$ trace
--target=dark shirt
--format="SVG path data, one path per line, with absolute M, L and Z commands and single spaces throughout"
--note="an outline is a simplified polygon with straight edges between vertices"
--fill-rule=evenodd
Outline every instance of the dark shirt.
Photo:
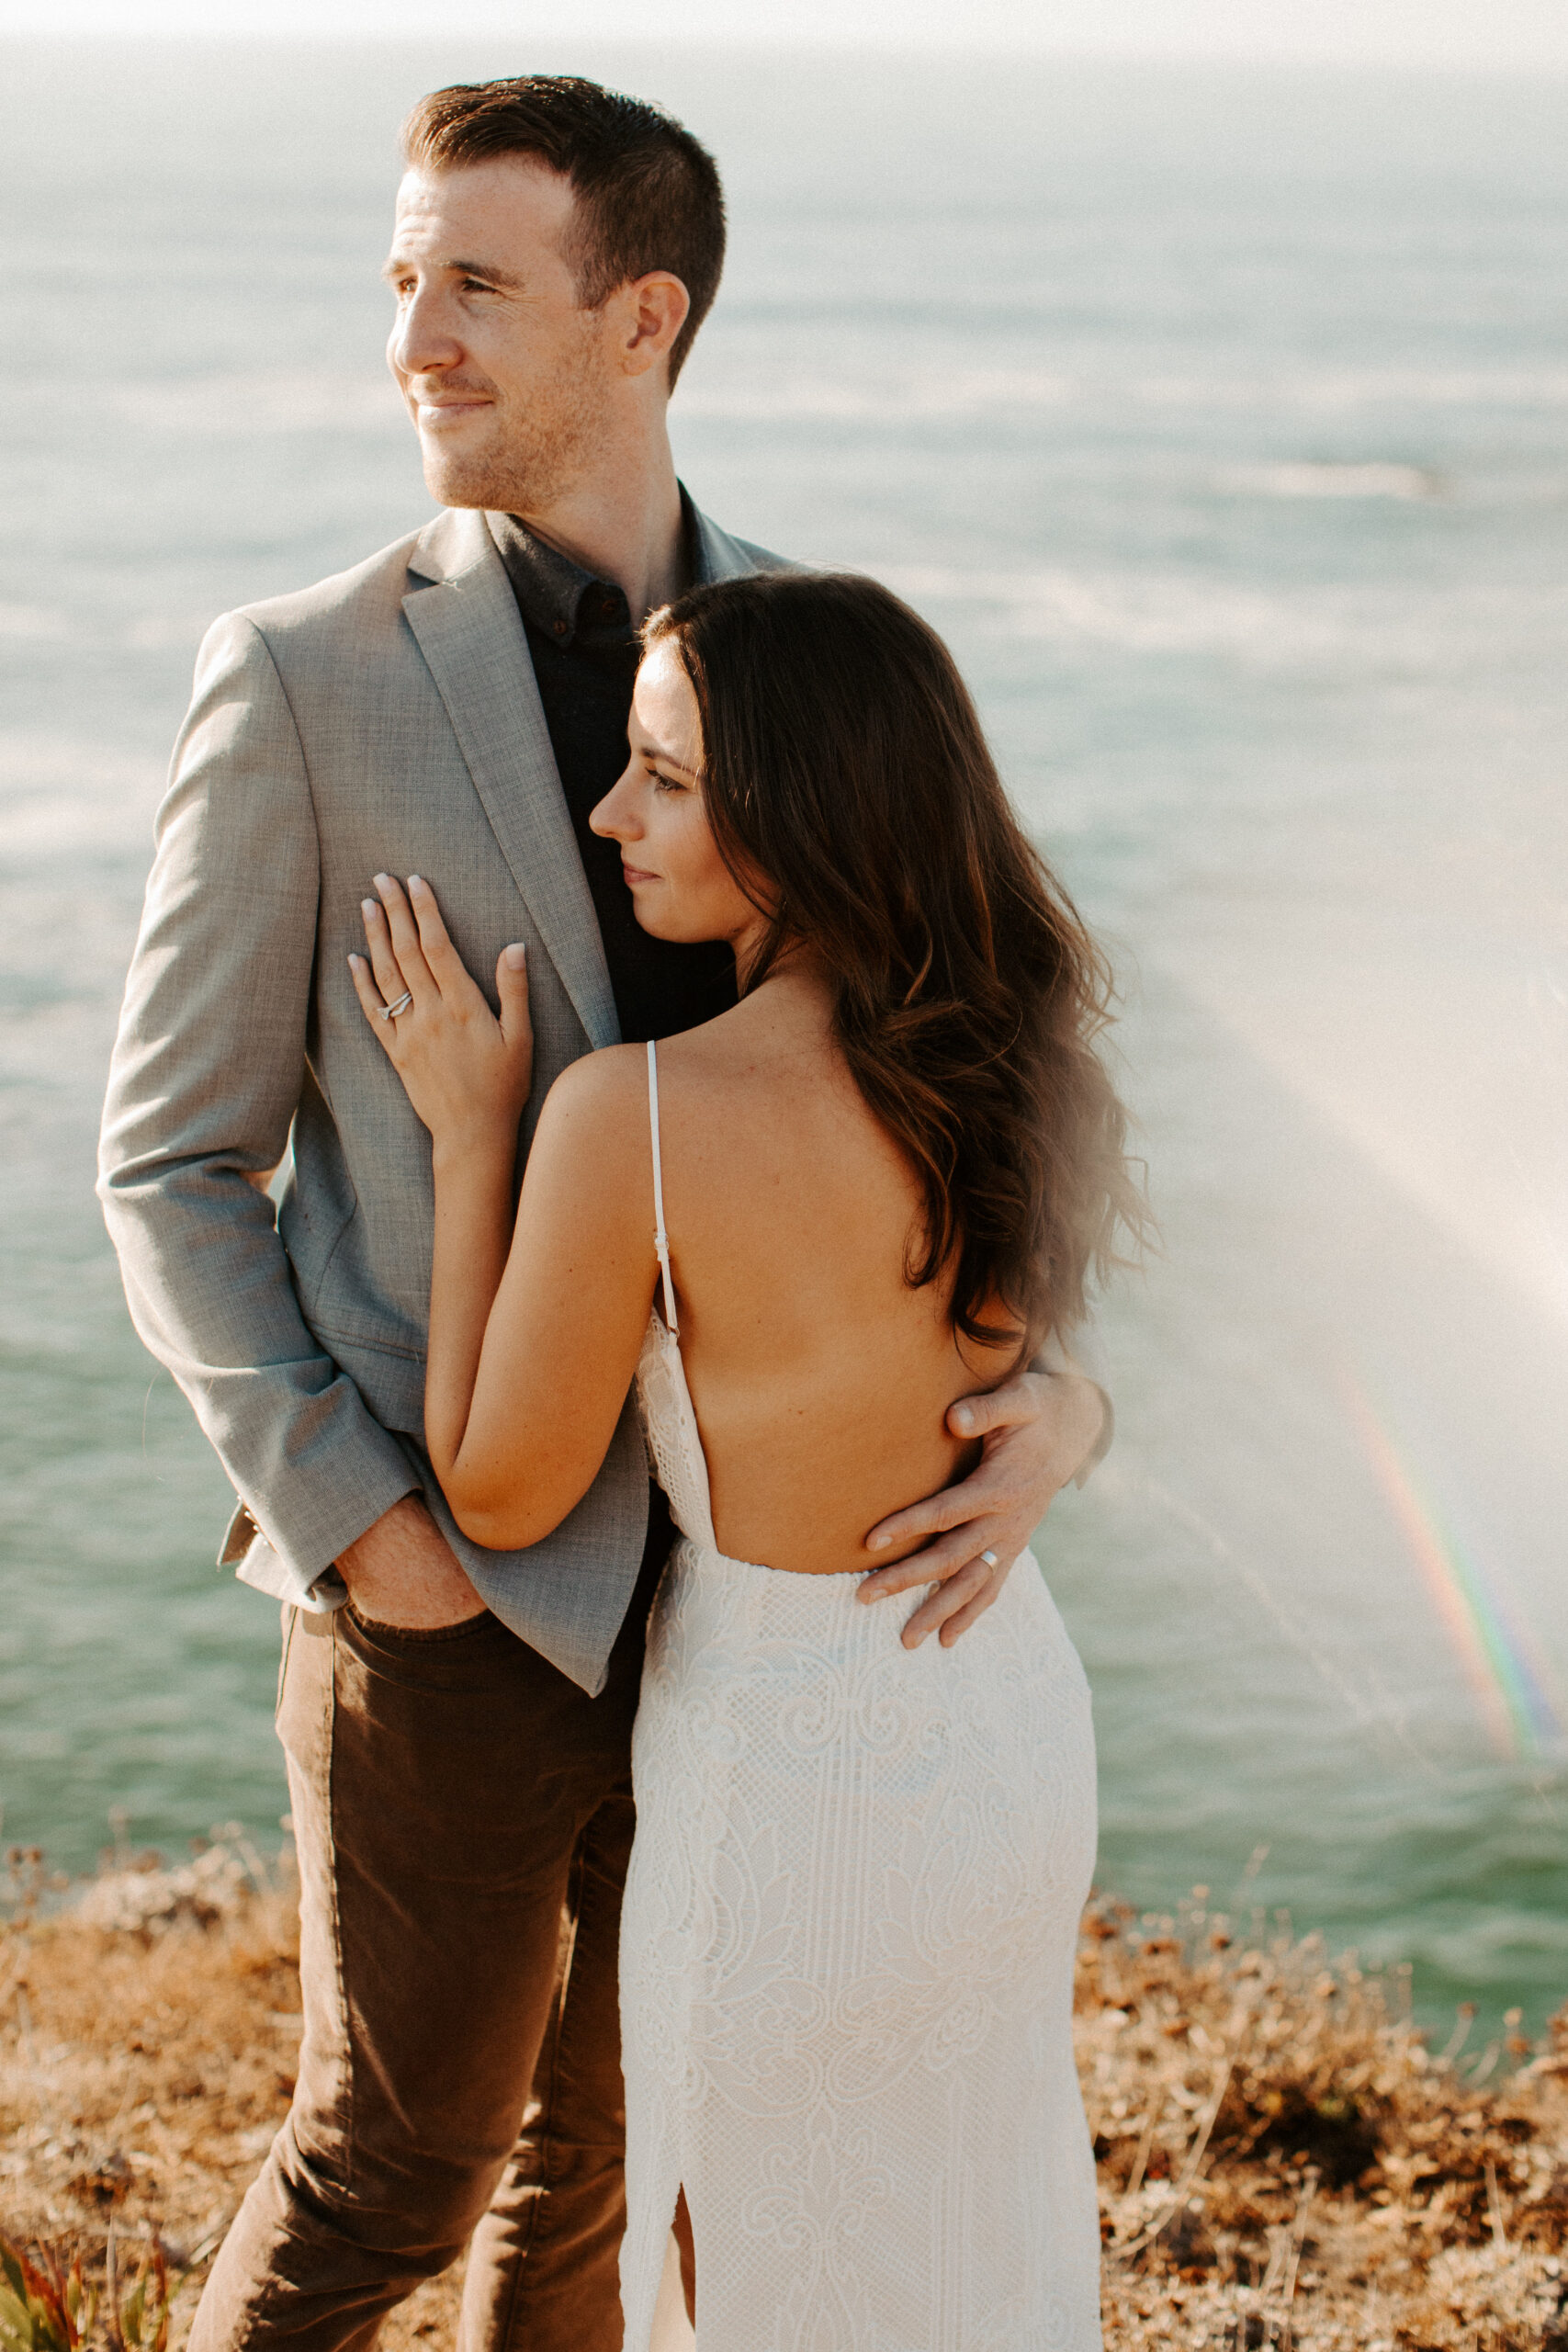
M 623 1041 L 639 1043 L 684 1031 L 717 1015 L 735 1002 L 733 956 L 725 943 L 682 944 L 658 940 L 638 927 L 622 872 L 619 844 L 592 834 L 587 818 L 624 772 L 628 754 L 627 725 L 640 649 L 623 590 L 594 576 L 531 535 L 516 518 L 491 516 L 491 524 L 518 603 L 563 793 L 597 916 Z M 691 573 L 694 571 L 697 542 L 690 508 L 683 499 Z

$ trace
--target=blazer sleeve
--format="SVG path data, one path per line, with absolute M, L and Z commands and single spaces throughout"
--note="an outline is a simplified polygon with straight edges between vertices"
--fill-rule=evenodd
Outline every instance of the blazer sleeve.
M 265 1180 L 284 1157 L 304 1077 L 319 895 L 318 835 L 304 751 L 267 643 L 248 619 L 230 615 L 210 629 L 198 654 L 194 700 L 175 749 L 171 786 L 157 817 L 155 854 L 114 1052 L 101 1136 L 98 1189 L 136 1330 L 188 1398 L 250 1516 L 279 1563 L 267 1587 L 308 1607 L 324 1604 L 310 1589 L 345 1547 L 417 1482 L 404 1453 L 304 1324 Z
M 1088 1378 L 1100 1389 L 1104 1414 L 1099 1436 L 1075 1475 L 1073 1482 L 1080 1489 L 1111 1449 L 1114 1436 L 1114 1408 L 1111 1393 L 1109 1362 L 1098 1325 L 1091 1317 L 1071 1329 L 1069 1346 L 1055 1329 L 1051 1330 L 1030 1369 L 1054 1374 L 1074 1373 Z

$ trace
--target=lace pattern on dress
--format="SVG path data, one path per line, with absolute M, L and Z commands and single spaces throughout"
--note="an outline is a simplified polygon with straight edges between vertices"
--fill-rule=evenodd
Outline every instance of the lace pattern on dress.
M 681 1533 L 703 1547 L 713 1548 L 715 1544 L 705 1459 L 677 1338 L 655 1312 L 651 1313 L 637 1368 L 637 1384 L 639 1408 L 653 1475 L 669 1500 L 673 1520 Z

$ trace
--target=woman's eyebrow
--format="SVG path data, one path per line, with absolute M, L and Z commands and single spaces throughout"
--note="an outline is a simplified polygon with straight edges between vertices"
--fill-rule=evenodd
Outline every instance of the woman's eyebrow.
M 692 768 L 649 736 L 643 734 L 632 736 L 632 745 L 638 756 L 646 760 L 660 761 L 686 776 L 696 779 L 697 771 Z

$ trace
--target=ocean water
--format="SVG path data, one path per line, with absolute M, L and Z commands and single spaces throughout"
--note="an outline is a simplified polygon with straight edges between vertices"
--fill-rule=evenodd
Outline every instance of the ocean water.
M 1040 1549 L 1094 1684 L 1102 1770 L 1101 1883 L 1159 1912 L 1201 1883 L 1215 1906 L 1292 1917 L 1371 1962 L 1409 1960 L 1423 2015 L 1468 1996 L 1539 2019 L 1568 1994 L 1568 796 L 1563 792 L 1568 619 L 1568 85 L 1345 74 L 464 47 L 0 51 L 12 364 L 0 609 L 0 1071 L 6 1134 L 0 1283 L 0 1760 L 6 1836 L 86 1868 L 122 1807 L 132 1841 L 170 1848 L 227 1818 L 273 1836 L 285 1792 L 271 1730 L 276 1614 L 211 1566 L 229 1497 L 182 1401 L 131 1334 L 90 1187 L 96 1109 L 164 765 L 202 628 L 220 609 L 341 569 L 427 514 L 413 445 L 382 370 L 382 258 L 403 107 L 434 83 L 527 67 L 586 70 L 670 103 L 715 147 L 731 195 L 732 263 L 672 412 L 682 471 L 702 504 L 747 537 L 887 577 L 949 634 L 980 696 L 1013 790 L 1115 956 L 1125 1001 L 1118 1045 L 1164 1235 L 1162 1254 L 1107 1302 L 1121 1432 L 1108 1464 L 1052 1512 Z

